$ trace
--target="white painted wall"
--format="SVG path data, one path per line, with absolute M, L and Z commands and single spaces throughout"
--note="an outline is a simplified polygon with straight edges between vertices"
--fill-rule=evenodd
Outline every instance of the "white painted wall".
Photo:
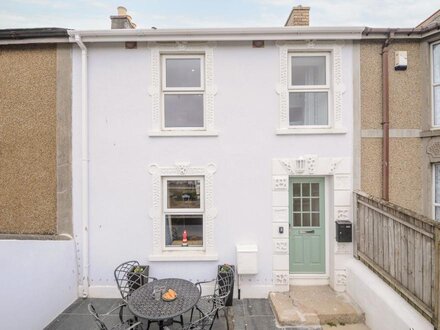
M 347 265 L 347 292 L 356 302 L 365 313 L 366 323 L 372 330 L 430 330 L 434 328 L 428 321 L 382 280 L 367 267 L 358 260 L 352 259 Z
M 77 280 L 74 250 L 74 244 L 73 240 L 59 241 L 51 240 L 47 241 L 33 240 L 0 240 L 0 262 L 1 266 L 0 277 L 1 288 L 0 311 L 1 328 L 10 330 L 19 329 L 43 329 L 77 298 Z
M 137 49 L 126 50 L 123 43 L 111 44 L 88 44 L 89 54 L 90 166 L 90 271 L 91 294 L 99 296 L 115 294 L 113 272 L 116 265 L 132 258 L 151 264 L 151 275 L 158 277 L 176 276 L 196 280 L 214 278 L 217 263 L 235 263 L 235 245 L 239 243 L 256 243 L 259 248 L 259 274 L 242 279 L 241 286 L 252 285 L 247 294 L 265 296 L 272 285 L 272 158 L 293 158 L 306 154 L 315 154 L 319 157 L 352 157 L 352 46 L 348 41 L 342 48 L 342 73 L 345 90 L 343 97 L 343 124 L 349 133 L 341 135 L 295 135 L 281 136 L 274 134 L 278 124 L 279 96 L 276 92 L 280 72 L 278 47 L 272 42 L 266 42 L 265 48 L 252 48 L 251 42 L 217 43 L 214 52 L 214 82 L 218 90 L 215 100 L 215 120 L 219 137 L 148 137 L 151 126 L 151 99 L 147 91 L 151 83 L 150 56 L 146 43 L 138 43 Z M 218 166 L 214 178 L 214 203 L 219 213 L 215 221 L 215 243 L 219 257 L 218 262 L 147 262 L 152 249 L 152 222 L 149 215 L 152 199 L 152 179 L 148 171 L 149 164 L 155 163 L 161 166 L 169 166 L 180 161 L 189 161 L 194 166 L 214 163 Z M 73 76 L 73 212 L 75 233 L 81 233 L 81 114 L 80 110 L 81 84 L 80 75 L 81 65 L 79 49 L 74 50 Z M 77 241 L 81 247 L 81 237 L 77 236 Z

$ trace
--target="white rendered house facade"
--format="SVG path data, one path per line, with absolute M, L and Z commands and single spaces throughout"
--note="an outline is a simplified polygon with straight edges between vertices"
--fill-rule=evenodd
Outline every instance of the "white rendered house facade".
M 362 28 L 307 28 L 244 29 L 71 31 L 71 39 L 80 45 L 73 50 L 73 214 L 79 271 L 80 293 L 98 297 L 118 296 L 112 270 L 121 262 L 134 259 L 150 265 L 150 275 L 161 278 L 180 277 L 195 281 L 214 278 L 218 264 L 236 264 L 236 246 L 257 246 L 257 270 L 252 274 L 240 275 L 241 297 L 266 297 L 269 291 L 287 291 L 289 284 L 329 283 L 335 290 L 345 291 L 345 263 L 352 258 L 352 243 L 338 243 L 335 239 L 335 220 L 352 220 L 353 162 L 353 121 L 359 89 L 359 44 Z M 128 42 L 137 42 L 136 48 L 125 46 Z

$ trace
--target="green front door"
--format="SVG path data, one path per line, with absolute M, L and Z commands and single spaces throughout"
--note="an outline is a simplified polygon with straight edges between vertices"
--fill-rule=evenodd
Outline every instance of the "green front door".
M 289 227 L 290 273 L 305 273 L 309 274 L 316 273 L 325 273 L 325 213 L 324 178 L 298 177 L 292 177 L 289 182 Z

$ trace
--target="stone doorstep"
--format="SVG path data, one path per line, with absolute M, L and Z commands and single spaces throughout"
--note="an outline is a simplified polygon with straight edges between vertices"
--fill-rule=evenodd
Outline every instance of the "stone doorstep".
M 278 322 L 282 326 L 317 326 L 329 324 L 331 325 L 344 324 L 355 324 L 364 323 L 365 319 L 364 314 L 360 309 L 346 294 L 334 292 L 329 286 L 291 286 L 290 293 L 270 293 L 269 299 Z

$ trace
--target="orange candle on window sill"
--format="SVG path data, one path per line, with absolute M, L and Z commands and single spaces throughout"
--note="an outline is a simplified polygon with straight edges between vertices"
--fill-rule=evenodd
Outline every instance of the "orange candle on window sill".
M 187 232 L 185 229 L 183 232 L 182 238 L 183 236 L 182 242 L 182 246 L 188 246 L 187 236 Z

